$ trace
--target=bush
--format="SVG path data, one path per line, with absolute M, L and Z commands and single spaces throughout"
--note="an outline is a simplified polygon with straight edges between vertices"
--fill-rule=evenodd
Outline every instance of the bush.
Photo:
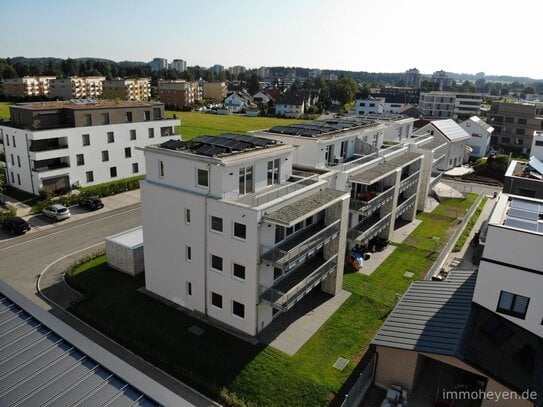
M 7 219 L 10 218 L 17 216 L 17 209 L 14 205 L 8 204 L 7 203 L 5 211 L 4 209 L 0 210 L 0 222 L 2 222 Z

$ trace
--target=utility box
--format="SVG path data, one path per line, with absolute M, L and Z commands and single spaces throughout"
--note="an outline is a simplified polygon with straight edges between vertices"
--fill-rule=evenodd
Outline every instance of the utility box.
M 110 267 L 133 276 L 144 272 L 144 247 L 142 226 L 111 236 L 107 237 L 105 241 L 107 262 Z

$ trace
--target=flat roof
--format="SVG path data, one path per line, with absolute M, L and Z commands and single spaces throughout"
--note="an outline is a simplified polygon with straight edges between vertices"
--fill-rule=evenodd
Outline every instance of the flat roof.
M 465 328 L 471 313 L 471 306 L 476 279 L 476 271 L 460 271 L 452 270 L 445 281 L 414 281 L 386 320 L 372 341 L 372 345 L 377 345 L 422 352 L 427 352 L 453 356 L 458 356 L 461 352 Z
M 64 406 L 76 405 L 110 406 L 192 406 L 192 404 L 82 335 L 48 312 L 44 310 L 0 280 L 0 324 L 2 356 L 0 363 L 0 405 L 5 406 L 19 404 L 34 406 L 49 404 Z
M 110 241 L 128 248 L 136 248 L 141 246 L 144 244 L 143 237 L 143 232 L 142 225 L 133 229 L 122 232 L 118 234 L 107 237 L 106 236 L 106 240 Z
M 489 218 L 489 225 L 499 226 L 503 226 L 528 232 L 538 234 L 543 234 L 543 199 L 530 198 L 514 195 L 504 194 L 502 193 L 498 198 L 495 204 L 492 212 Z
M 292 226 L 292 224 L 296 223 L 304 217 L 320 209 L 331 205 L 344 196 L 349 196 L 348 192 L 327 188 L 318 191 L 291 204 L 286 205 L 281 208 L 269 213 L 266 213 L 263 218 L 268 222 L 275 223 L 287 226 Z
M 73 99 L 66 101 L 53 101 L 41 102 L 19 103 L 10 106 L 10 108 L 15 108 L 31 110 L 42 110 L 59 109 L 63 108 L 66 109 L 82 109 L 105 108 L 139 107 L 150 107 L 158 105 L 162 105 L 162 103 L 154 103 L 138 101 L 99 100 L 95 99 Z
M 387 161 L 380 163 L 373 167 L 366 169 L 359 173 L 350 177 L 350 180 L 370 184 L 375 182 L 391 172 L 421 157 L 421 154 L 412 152 L 408 152 L 404 154 Z
M 298 136 L 312 138 L 327 136 L 350 130 L 354 130 L 374 126 L 378 124 L 375 120 L 337 119 L 330 119 L 328 120 L 317 120 L 307 123 L 294 124 L 283 126 L 276 126 L 264 131 L 283 135 Z

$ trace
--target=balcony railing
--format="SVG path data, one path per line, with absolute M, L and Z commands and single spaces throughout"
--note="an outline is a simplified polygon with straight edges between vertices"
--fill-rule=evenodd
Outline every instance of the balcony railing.
M 68 145 L 47 145 L 43 146 L 31 146 L 29 149 L 30 152 L 36 152 L 49 151 L 53 150 L 64 149 L 68 148 Z
M 440 172 L 434 175 L 433 173 L 432 176 L 429 184 L 431 188 L 432 187 L 440 181 L 443 175 L 443 172 Z
M 38 167 L 34 167 L 32 171 L 37 172 L 43 172 L 58 169 L 63 168 L 67 168 L 71 166 L 67 163 L 59 163 L 57 164 L 51 164 L 46 166 Z
M 398 217 L 404 214 L 415 201 L 416 197 L 416 193 L 408 198 L 397 207 L 396 216 L 397 217 Z
M 372 161 L 379 157 L 377 153 L 370 153 L 372 154 L 365 155 L 361 157 L 348 162 L 342 163 L 332 167 L 334 169 L 336 169 L 340 171 L 347 171 L 351 169 L 361 165 Z
M 433 160 L 432 167 L 435 167 L 441 163 L 444 162 L 445 158 L 446 158 L 444 153 L 442 155 Z
M 416 172 L 410 175 L 406 178 L 400 182 L 400 186 L 399 191 L 400 193 L 412 186 L 417 184 L 418 180 L 419 172 L 421 171 L 416 171 Z
M 394 186 L 392 186 L 380 193 L 370 200 L 368 201 L 364 201 L 356 199 L 350 199 L 350 209 L 363 212 L 368 215 L 370 214 L 388 202 L 393 198 L 394 192 Z
M 310 177 L 306 178 L 281 186 L 263 194 L 255 195 L 248 197 L 250 202 L 252 206 L 259 206 L 263 204 L 279 198 L 286 195 L 304 188 L 315 183 L 319 181 L 319 175 L 317 174 Z
M 294 238 L 274 248 L 262 247 L 262 259 L 273 262 L 274 267 L 278 267 L 288 272 L 292 270 L 312 256 L 326 244 L 338 236 L 340 227 L 341 220 L 338 220 L 312 235 L 311 231 L 317 231 L 321 225 L 315 225 L 315 228 L 308 228 L 307 233 L 302 233 L 300 241 Z M 310 237 L 307 237 L 309 233 Z
M 348 239 L 352 241 L 361 242 L 368 241 L 372 238 L 378 235 L 381 231 L 385 229 L 390 222 L 391 218 L 391 214 L 389 213 L 384 217 L 376 222 L 378 218 L 376 217 L 367 218 L 363 220 L 351 229 L 348 233 Z
M 308 270 L 304 270 L 307 275 L 294 276 L 289 276 L 282 280 L 276 285 L 270 288 L 263 286 L 260 287 L 260 296 L 261 300 L 267 302 L 276 307 L 281 308 L 282 311 L 287 311 L 322 281 L 326 277 L 331 273 L 336 270 L 337 264 L 337 254 L 315 269 L 312 269 L 315 263 L 322 261 L 320 257 L 314 262 L 308 265 Z M 301 279 L 295 277 L 302 277 Z

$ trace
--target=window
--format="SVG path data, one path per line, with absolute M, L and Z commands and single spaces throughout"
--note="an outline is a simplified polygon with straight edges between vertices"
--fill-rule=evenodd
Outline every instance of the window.
M 275 243 L 278 243 L 285 239 L 285 231 L 284 227 L 277 225 L 275 227 Z
M 509 144 L 510 142 L 510 138 L 508 137 L 502 137 L 501 140 L 502 143 L 506 143 Z
M 286 235 L 287 237 L 293 234 L 294 230 L 295 229 L 291 226 L 292 227 L 287 227 L 286 230 Z
M 84 117 L 84 125 L 87 126 L 92 126 L 92 118 L 91 114 L 85 114 Z
M 14 156 L 13 154 L 9 154 L 11 155 L 11 163 L 14 167 L 15 163 Z
M 17 155 L 17 161 L 18 167 L 21 167 L 21 163 L 20 156 Z
M 211 268 L 216 271 L 221 272 L 223 271 L 223 258 L 219 256 L 213 255 L 211 255 Z
M 360 102 L 359 105 L 361 107 L 365 107 L 365 102 Z
M 77 166 L 81 166 L 84 165 L 84 155 L 82 154 L 77 154 L 76 156 L 76 160 Z
M 83 134 L 82 137 L 82 145 L 85 146 L 86 146 L 90 145 L 90 135 L 88 134 Z
M 208 188 L 209 186 L 209 175 L 208 170 L 202 169 L 197 169 L 197 186 L 202 187 Z
M 11 179 L 12 183 L 15 183 L 14 173 L 12 171 L 11 173 Z
M 523 319 L 525 318 L 530 298 L 504 291 L 501 290 L 498 304 L 497 311 L 501 313 L 506 314 Z
M 130 132 L 130 140 L 136 140 L 136 131 L 135 129 L 131 129 Z
M 518 124 L 526 125 L 527 123 L 527 119 L 525 118 L 518 118 L 517 121 Z
M 296 232 L 302 229 L 303 227 L 303 221 L 301 221 L 294 225 L 294 231 Z
M 520 135 L 525 135 L 525 129 L 521 128 L 517 128 L 515 134 Z
M 244 318 L 244 304 L 238 302 L 234 300 L 232 302 L 232 311 L 233 315 L 238 316 L 236 317 Z
M 253 177 L 253 167 L 252 166 L 248 167 L 243 167 L 239 169 L 239 194 L 241 195 L 254 192 Z
M 185 249 L 186 261 L 190 262 L 192 259 L 191 246 L 186 246 Z
M 126 118 L 126 122 L 131 122 L 133 121 L 132 116 L 132 112 L 126 112 L 125 116 Z
M 536 146 L 543 146 L 543 140 L 536 140 L 535 143 Z
M 165 176 L 165 169 L 164 162 L 161 160 L 159 160 L 159 177 L 161 177 L 161 178 Z
M 117 177 L 117 168 L 115 167 L 110 167 L 110 175 L 113 179 L 113 177 Z
M 369 107 L 375 107 L 375 103 L 371 103 L 370 102 Z
M 211 292 L 211 302 L 213 306 L 217 307 L 222 309 L 222 295 L 218 294 L 214 292 Z
M 280 160 L 276 159 L 268 162 L 267 167 L 267 185 L 279 184 L 280 180 L 279 179 L 279 170 Z
M 148 138 L 154 138 L 154 128 L 149 128 L 148 131 Z
M 7 146 L 10 146 L 9 139 L 9 135 L 6 134 L 6 140 Z
M 523 139 L 516 138 L 515 141 L 514 145 L 515 144 L 518 145 L 522 145 L 523 143 Z
M 131 158 L 131 149 L 130 147 L 126 147 L 124 150 L 125 154 L 125 158 Z
M 313 222 L 313 217 L 310 217 L 306 219 L 306 226 L 308 226 L 312 224 Z
M 233 232 L 234 237 L 245 240 L 246 238 L 246 226 L 247 225 L 235 222 L 234 223 L 234 234 Z
M 505 126 L 504 128 L 503 126 L 503 131 L 501 132 L 508 134 L 512 133 L 512 128 L 507 126 Z
M 12 137 L 13 147 L 16 148 L 16 142 L 14 134 Z
M 21 185 L 21 181 L 20 174 L 17 174 L 17 179 L 18 185 Z
M 191 296 L 192 294 L 192 286 L 191 282 L 187 282 L 186 288 L 187 294 L 187 296 Z
M 86 174 L 86 182 L 89 183 L 94 182 L 93 171 L 87 171 Z
M 132 163 L 132 172 L 134 173 L 138 173 L 139 171 L 139 164 L 137 163 Z
M 237 278 L 238 279 L 245 280 L 245 266 L 235 263 L 233 263 L 233 277 Z
M 185 222 L 186 224 L 190 224 L 191 222 L 191 213 L 189 208 L 185 208 Z
M 109 113 L 103 113 L 102 116 L 103 117 L 102 124 L 105 125 L 110 124 L 110 118 Z
M 340 153 L 341 151 L 341 157 L 345 159 L 347 156 L 347 141 L 343 141 L 342 143 L 341 141 Z M 401 131 L 401 128 L 400 129 Z M 401 134 L 400 135 L 401 137 Z
M 505 117 L 505 123 L 514 123 L 514 118 L 512 117 Z
M 223 231 L 223 219 L 218 217 L 212 216 L 211 217 L 211 230 L 213 231 L 222 233 Z
M 107 142 L 110 143 L 114 143 L 115 139 L 114 141 L 114 132 L 107 132 Z
M 274 281 L 281 277 L 283 274 L 282 269 L 275 267 L 274 266 L 274 270 L 273 277 Z
M 151 119 L 151 112 L 149 111 L 144 111 L 144 120 L 146 121 L 150 121 Z
M 109 161 L 109 154 L 107 150 L 105 150 L 101 152 L 102 156 L 102 161 L 105 162 Z

